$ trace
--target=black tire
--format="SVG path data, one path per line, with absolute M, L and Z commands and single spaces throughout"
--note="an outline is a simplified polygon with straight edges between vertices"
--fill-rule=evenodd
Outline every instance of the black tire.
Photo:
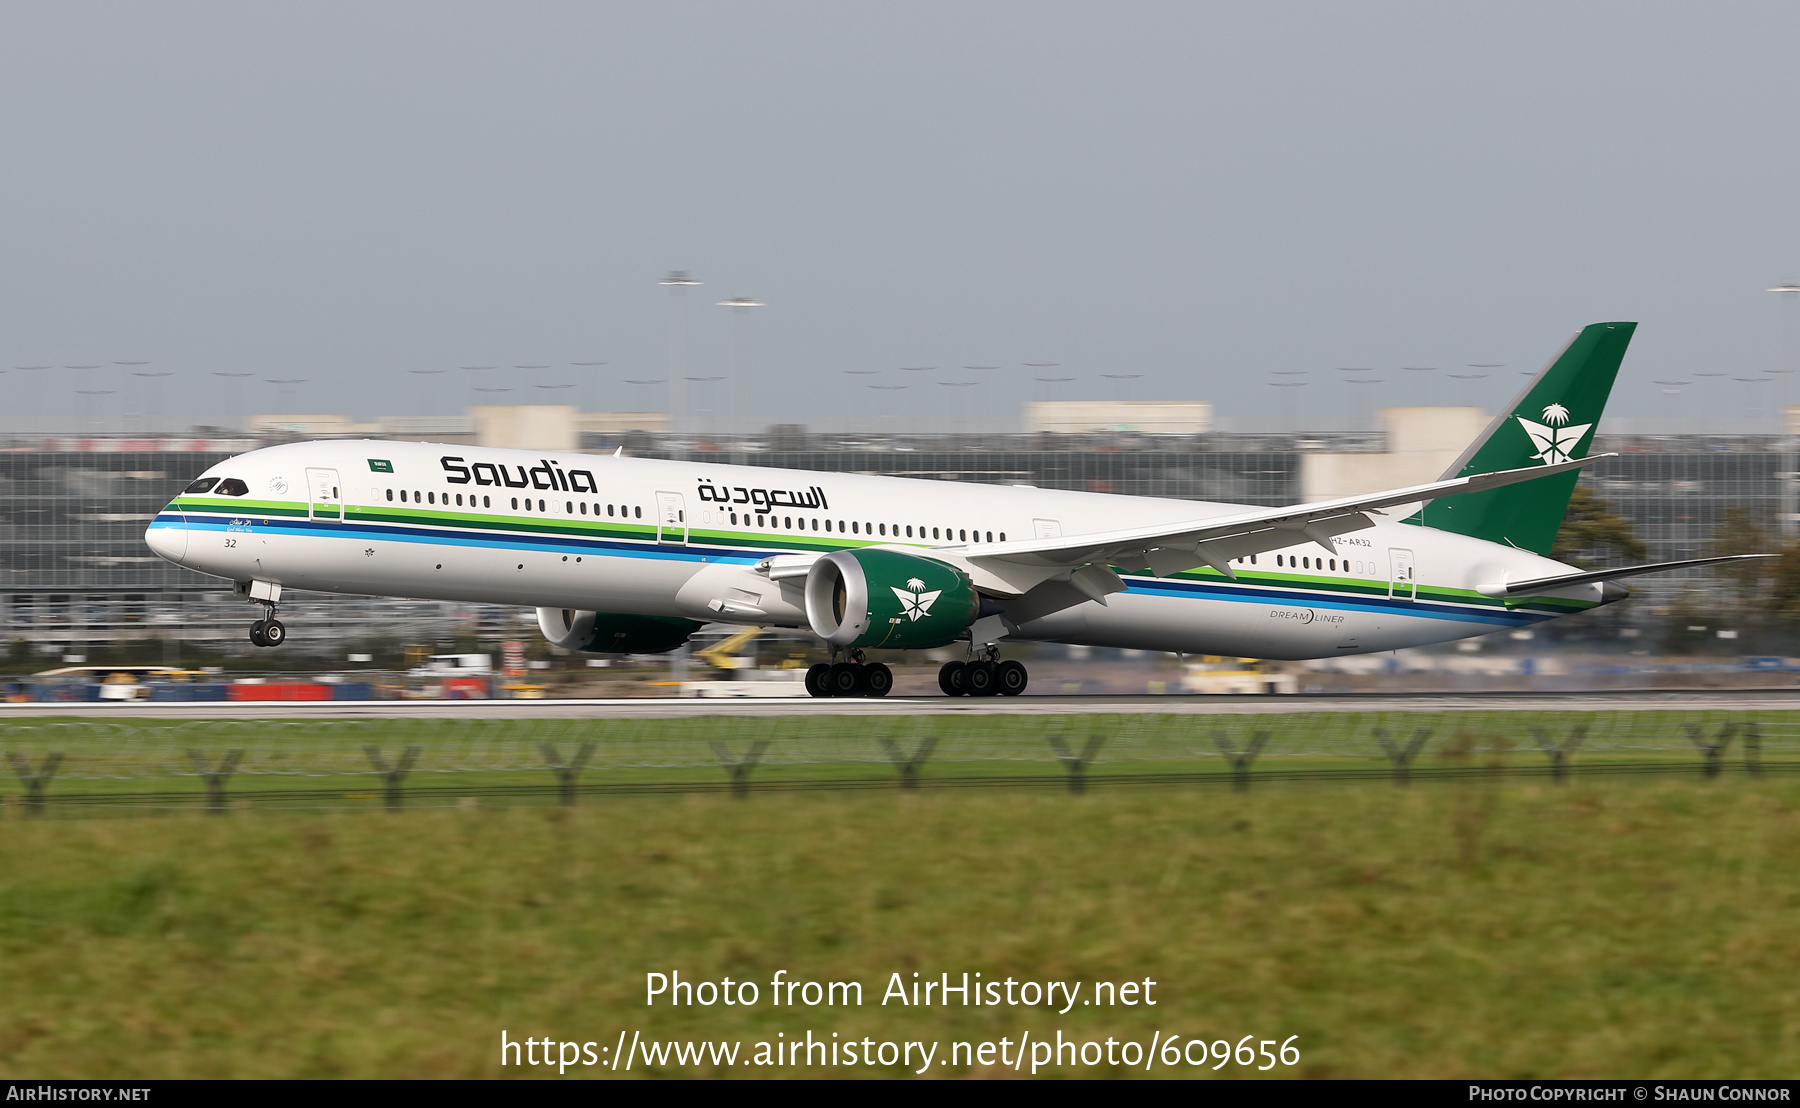
M 893 676 L 890 668 L 883 663 L 875 663 L 865 667 L 864 684 L 866 695 L 877 698 L 886 696 L 893 687 Z
M 997 695 L 999 689 L 996 668 L 992 662 L 978 661 L 966 664 L 963 676 L 968 695 L 982 697 Z
M 861 667 L 852 663 L 840 662 L 831 666 L 828 678 L 828 686 L 833 696 L 855 696 L 861 691 L 862 681 Z
M 283 644 L 286 638 L 285 626 L 279 621 L 272 619 L 264 622 L 262 635 L 264 646 L 277 647 Z
M 1012 659 L 999 664 L 996 675 L 999 693 L 1008 696 L 1018 696 L 1024 692 L 1028 684 L 1028 672 L 1022 664 Z
M 264 637 L 265 620 L 257 620 L 250 625 L 249 632 L 249 638 L 253 645 L 265 648 L 268 644 Z
M 825 698 L 833 695 L 827 682 L 832 667 L 827 663 L 818 663 L 809 668 L 805 677 L 805 686 L 808 693 L 814 698 Z
M 938 680 L 939 687 L 944 694 L 951 697 L 966 695 L 967 691 L 963 681 L 965 662 L 952 661 L 944 664 L 940 669 Z

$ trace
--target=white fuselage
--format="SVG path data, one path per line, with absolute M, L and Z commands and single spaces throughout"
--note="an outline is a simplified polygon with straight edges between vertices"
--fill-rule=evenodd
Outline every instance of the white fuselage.
M 1243 505 L 692 462 L 375 441 L 336 441 L 273 446 L 222 462 L 202 474 L 241 494 L 184 493 L 151 523 L 145 539 L 157 554 L 202 573 L 294 589 L 806 627 L 799 580 L 773 580 L 753 567 L 771 555 L 879 546 L 924 554 L 973 544 L 1176 523 L 1243 512 Z M 1372 527 L 1335 538 L 1335 552 L 1308 541 L 1232 562 L 1235 579 L 1208 567 L 1161 578 L 1121 569 L 1128 590 L 1015 625 L 1010 639 L 1293 660 L 1387 650 L 1523 627 L 1604 602 L 1599 585 L 1582 585 L 1524 601 L 1495 599 L 1478 591 L 1490 583 L 1571 572 L 1560 563 L 1495 543 L 1381 519 Z

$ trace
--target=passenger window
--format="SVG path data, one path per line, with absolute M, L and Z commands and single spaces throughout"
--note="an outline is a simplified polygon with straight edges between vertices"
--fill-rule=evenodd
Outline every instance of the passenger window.
M 737 525 L 738 521 L 737 513 L 733 512 L 730 515 L 730 521 L 733 526 Z
M 1283 560 L 1283 556 L 1278 554 L 1276 557 L 1276 565 L 1281 568 L 1284 564 Z
M 614 506 L 608 503 L 607 508 L 607 515 L 610 517 L 614 515 Z M 735 516 L 734 521 L 735 523 Z
M 485 509 L 490 506 L 490 498 L 484 495 L 482 498 L 482 505 Z
M 574 514 L 574 509 L 573 502 L 565 502 L 565 510 L 566 514 Z
M 210 490 L 218 483 L 219 479 L 215 477 L 201 478 L 194 481 L 182 491 L 187 494 L 203 494 Z
M 811 529 L 815 532 L 819 530 L 819 522 L 816 518 L 811 521 Z
M 966 530 L 962 530 L 964 531 L 959 531 L 959 541 L 967 541 L 967 534 Z
M 999 535 L 999 539 L 1002 543 L 1006 541 L 1006 535 L 1003 531 Z
M 931 533 L 931 537 L 935 539 L 939 538 L 939 528 L 933 527 Z
M 991 543 L 995 540 L 992 532 L 987 532 L 987 542 Z
M 436 504 L 435 491 L 427 494 L 429 502 L 433 504 Z
M 792 521 L 791 517 L 783 517 L 783 525 L 785 529 L 792 529 Z
M 642 518 L 642 513 L 641 506 L 635 509 L 635 514 L 637 518 Z
M 514 511 L 518 510 L 519 506 L 519 501 L 516 497 L 511 499 L 511 506 Z
M 387 501 L 392 502 L 394 499 L 394 490 L 388 489 L 386 492 L 386 497 Z

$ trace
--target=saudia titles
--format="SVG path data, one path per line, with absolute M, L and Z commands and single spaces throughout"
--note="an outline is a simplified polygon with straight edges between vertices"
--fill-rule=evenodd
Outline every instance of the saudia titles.
M 518 488 L 532 488 L 551 491 L 594 493 L 599 491 L 593 472 L 583 469 L 562 470 L 559 463 L 542 458 L 536 467 L 480 462 L 468 465 L 461 456 L 445 456 L 439 460 L 449 483 Z M 519 481 L 512 480 L 511 468 L 518 471 Z
M 715 487 L 710 480 L 701 480 L 697 493 L 699 501 L 723 504 L 753 505 L 756 510 L 763 511 L 776 508 L 789 508 L 811 510 L 830 510 L 823 490 L 817 486 L 809 486 L 806 492 L 797 492 L 790 490 L 725 486 Z

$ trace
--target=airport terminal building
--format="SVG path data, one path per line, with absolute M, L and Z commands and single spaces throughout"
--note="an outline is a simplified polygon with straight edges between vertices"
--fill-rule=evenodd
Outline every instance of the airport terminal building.
M 1314 500 L 1433 479 L 1485 418 L 1473 409 L 1390 409 L 1379 432 L 1314 434 L 1152 433 L 1130 430 L 974 435 L 833 435 L 780 427 L 754 439 L 715 439 L 590 424 L 586 416 L 569 436 L 589 450 L 739 462 L 793 468 L 1267 505 Z M 0 633 L 46 657 L 129 640 L 163 640 L 251 651 L 244 632 L 252 614 L 227 583 L 169 564 L 143 545 L 144 526 L 195 474 L 237 453 L 324 430 L 264 425 L 256 435 L 236 438 L 165 438 L 12 436 L 0 451 Z M 1596 448 L 1621 455 L 1587 470 L 1582 480 L 1633 526 L 1655 562 L 1703 555 L 1728 505 L 1741 505 L 1785 542 L 1796 530 L 1795 441 L 1779 435 L 1602 436 Z M 292 593 L 284 608 L 304 648 L 332 649 L 376 633 L 429 643 L 469 633 L 486 640 L 536 634 L 529 614 L 504 608 Z M 1639 601 L 1619 606 L 1613 619 L 1650 623 L 1658 607 L 1683 591 L 1718 587 L 1705 570 L 1633 581 Z M 472 430 L 443 425 L 392 437 L 477 442 Z

